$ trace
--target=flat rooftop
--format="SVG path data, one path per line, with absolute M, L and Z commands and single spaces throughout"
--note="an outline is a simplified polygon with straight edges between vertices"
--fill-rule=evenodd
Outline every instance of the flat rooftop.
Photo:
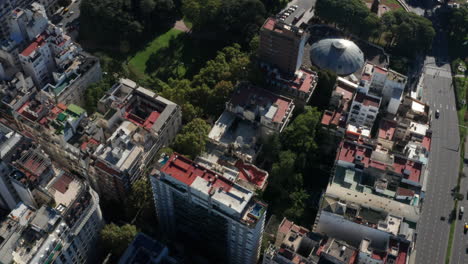
M 372 153 L 372 149 L 371 149 L 345 140 L 340 143 L 340 145 L 336 158 L 336 160 L 351 163 L 359 162 L 365 166 L 363 167 L 368 167 L 370 162 L 370 158 Z
M 397 126 L 396 122 L 388 120 L 382 120 L 378 131 L 378 137 L 383 139 L 392 140 Z
M 159 171 L 165 175 L 169 176 L 178 182 L 188 186 L 193 189 L 207 196 L 211 196 L 211 199 L 219 203 L 220 209 L 231 214 L 237 215 L 245 222 L 249 224 L 254 223 L 265 213 L 266 205 L 253 199 L 254 192 L 246 189 L 240 186 L 234 182 L 219 174 L 177 153 L 173 153 Z
M 358 102 L 366 106 L 372 106 L 378 108 L 380 104 L 380 99 L 378 99 L 367 94 L 362 92 L 357 92 L 355 96 L 354 101 Z
M 277 95 L 266 90 L 261 88 L 249 85 L 240 85 L 231 98 L 229 103 L 235 106 L 241 106 L 246 110 L 252 108 L 262 108 L 264 112 L 263 115 L 268 116 L 273 122 L 278 123 L 282 123 L 286 121 L 285 119 L 289 114 L 289 112 L 293 105 L 294 105 L 292 99 Z M 255 112 L 257 110 L 251 109 Z

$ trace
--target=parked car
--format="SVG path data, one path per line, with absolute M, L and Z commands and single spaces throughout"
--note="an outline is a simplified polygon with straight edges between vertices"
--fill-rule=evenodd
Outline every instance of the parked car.
M 460 206 L 459 211 L 459 219 L 460 221 L 463 217 L 464 211 L 464 207 L 462 206 Z

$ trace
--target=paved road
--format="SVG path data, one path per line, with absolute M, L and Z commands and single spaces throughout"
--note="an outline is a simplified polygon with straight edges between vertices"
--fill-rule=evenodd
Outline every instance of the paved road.
M 61 19 L 55 24 L 58 25 L 62 25 L 63 29 L 64 27 L 66 33 L 71 36 L 73 40 L 76 40 L 77 36 L 77 31 L 75 30 L 69 30 L 69 25 L 70 25 L 79 18 L 80 14 L 80 9 L 79 9 L 81 2 L 81 0 L 74 0 L 68 7 L 69 11 L 64 14 L 63 14 Z
M 456 186 L 457 182 L 459 163 L 459 143 L 458 120 L 455 105 L 455 100 L 450 69 L 447 59 L 447 40 L 443 32 L 439 31 L 434 41 L 432 55 L 425 58 L 423 73 L 424 80 L 423 101 L 429 105 L 434 113 L 437 108 L 440 112 L 440 118 L 432 120 L 433 139 L 430 154 L 428 167 L 429 171 L 428 183 L 426 187 L 426 195 L 422 209 L 422 216 L 418 224 L 417 253 L 417 263 L 444 263 L 450 227 L 449 222 L 440 220 L 442 216 L 448 218 L 453 206 L 453 198 L 450 191 Z M 456 240 L 462 234 L 457 225 Z M 453 252 L 459 250 L 457 243 L 454 244 Z M 463 261 L 459 263 L 468 263 Z

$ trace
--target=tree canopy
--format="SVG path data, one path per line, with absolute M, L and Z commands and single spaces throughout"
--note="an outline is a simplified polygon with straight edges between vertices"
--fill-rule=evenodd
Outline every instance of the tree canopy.
M 452 8 L 449 17 L 449 21 L 448 26 L 450 41 L 451 48 L 450 50 L 454 57 L 464 58 L 468 57 L 468 4 L 463 4 L 458 8 Z
M 385 13 L 382 17 L 382 24 L 385 31 L 391 32 L 392 35 L 390 43 L 394 43 L 399 50 L 406 51 L 407 55 L 417 52 L 422 52 L 427 51 L 431 47 L 433 39 L 435 35 L 435 31 L 430 20 L 415 14 L 411 12 L 407 12 L 403 10 L 398 10 Z
M 187 19 L 192 22 L 194 26 L 194 30 L 206 32 L 216 33 L 216 39 L 224 41 L 226 44 L 235 41 L 246 45 L 256 33 L 263 22 L 265 17 L 265 8 L 262 2 L 258 0 L 184 0 L 182 6 L 182 12 Z
M 307 210 L 306 201 L 309 197 L 305 187 L 304 175 L 308 175 L 312 172 L 310 163 L 314 163 L 317 159 L 317 147 L 316 136 L 321 113 L 315 108 L 306 105 L 303 112 L 299 114 L 280 136 L 272 136 L 264 142 L 262 157 L 265 161 L 273 162 L 271 167 L 269 179 L 270 183 L 264 195 L 264 197 L 269 203 L 275 214 L 282 215 L 300 222 Z
M 379 30 L 379 20 L 377 16 L 369 10 L 363 0 L 349 0 L 345 1 L 339 0 L 318 0 L 316 4 L 316 12 L 319 17 L 328 22 L 337 24 L 341 28 L 354 34 L 368 36 Z
M 128 224 L 121 226 L 116 225 L 112 223 L 104 226 L 104 227 L 101 231 L 101 238 L 104 249 L 112 254 L 113 258 L 116 258 L 120 257 L 137 234 L 137 230 L 135 226 Z
M 134 0 L 130 1 L 124 0 L 101 0 L 97 1 L 91 0 L 83 0 L 80 7 L 80 38 L 87 40 L 91 40 L 100 44 L 116 46 L 121 48 L 132 43 L 141 43 L 142 38 L 168 24 L 173 20 L 172 18 L 175 12 L 173 0 Z
M 210 130 L 210 125 L 203 120 L 204 119 L 196 118 L 190 122 L 182 128 L 182 130 L 176 137 L 174 144 L 174 150 L 182 154 L 189 156 L 190 158 L 194 158 L 204 151 L 208 138 L 208 134 Z
M 251 78 L 254 66 L 252 65 L 248 54 L 242 51 L 240 45 L 236 44 L 222 49 L 213 60 L 208 61 L 204 67 L 194 76 L 192 80 L 184 79 L 175 80 L 170 78 L 167 84 L 160 80 L 154 82 L 161 93 L 161 95 L 177 103 L 182 106 L 184 122 L 188 122 L 194 118 L 204 116 L 209 116 L 216 117 L 223 111 L 225 103 L 232 92 L 237 81 Z
M 336 24 L 340 28 L 347 32 L 351 33 L 366 39 L 370 37 L 376 37 L 388 32 L 391 34 L 388 42 L 389 46 L 394 46 L 400 51 L 406 55 L 414 54 L 420 51 L 427 51 L 431 46 L 432 40 L 435 35 L 435 31 L 429 19 L 417 15 L 411 12 L 407 12 L 403 10 L 397 10 L 386 12 L 380 20 L 376 14 L 370 11 L 362 0 L 349 0 L 345 1 L 337 0 L 318 0 L 316 6 L 316 12 L 319 17 L 327 22 Z

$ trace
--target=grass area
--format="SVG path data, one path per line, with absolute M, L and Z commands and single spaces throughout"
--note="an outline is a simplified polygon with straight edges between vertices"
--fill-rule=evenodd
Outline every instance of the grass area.
M 145 49 L 135 54 L 135 56 L 130 59 L 128 63 L 130 70 L 136 75 L 140 78 L 144 78 L 147 72 L 147 64 L 152 54 L 156 53 L 157 51 L 161 49 L 169 46 L 171 40 L 184 32 L 174 29 L 172 29 L 159 36 L 149 43 Z
M 466 101 L 467 97 L 467 94 L 466 94 L 468 86 L 468 77 L 454 77 L 453 80 L 454 85 L 455 89 L 455 93 L 457 101 L 458 107 L 459 108 L 461 108 Z
M 206 61 L 212 59 L 216 54 L 216 52 L 222 48 L 221 44 L 206 38 L 201 37 L 191 34 L 187 34 L 179 30 L 172 29 L 157 37 L 152 41 L 142 50 L 136 53 L 133 57 L 128 60 L 128 69 L 134 74 L 137 79 L 143 80 L 149 77 L 156 77 L 166 82 L 170 78 L 180 79 L 181 78 L 190 78 L 197 74 L 200 69 L 205 66 Z M 187 26 L 191 26 L 189 22 L 185 22 Z

